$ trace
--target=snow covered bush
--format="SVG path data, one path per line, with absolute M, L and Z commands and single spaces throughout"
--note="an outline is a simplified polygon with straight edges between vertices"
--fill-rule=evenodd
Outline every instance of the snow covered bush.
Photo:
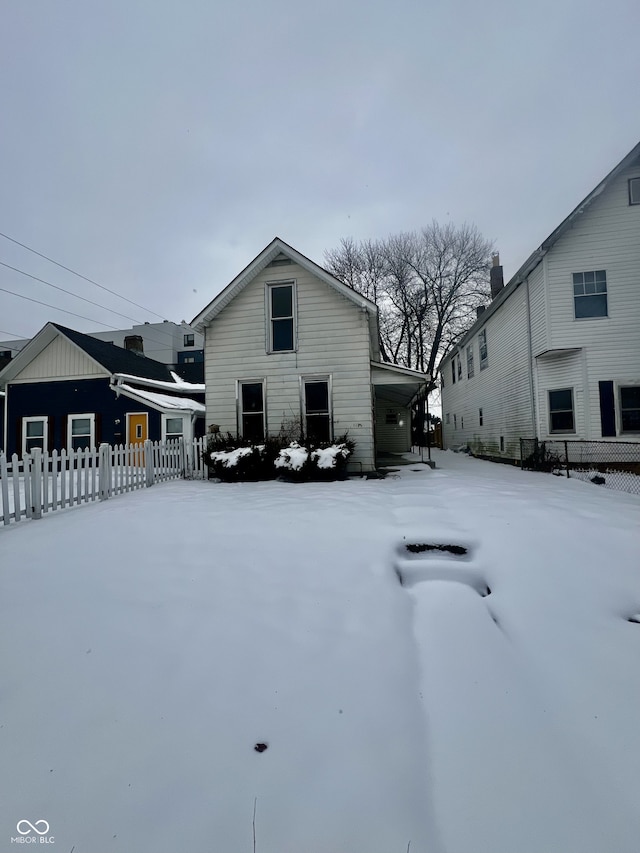
M 281 449 L 274 463 L 275 467 L 281 471 L 287 478 L 299 481 L 308 479 L 315 480 L 332 480 L 345 475 L 348 460 L 356 444 L 345 435 L 331 444 L 325 443 L 319 446 L 309 448 L 301 445 L 297 442 L 292 442 L 288 447 Z
M 309 452 L 307 448 L 302 446 L 294 441 L 288 447 L 281 449 L 274 462 L 276 468 L 291 472 L 299 473 L 301 474 L 308 465 L 309 459 Z

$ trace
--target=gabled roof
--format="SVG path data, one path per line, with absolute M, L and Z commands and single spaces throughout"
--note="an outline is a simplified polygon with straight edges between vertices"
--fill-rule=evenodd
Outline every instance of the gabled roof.
M 377 325 L 377 305 L 337 279 L 327 271 L 282 240 L 277 237 L 252 261 L 189 323 L 197 332 L 203 332 L 206 326 L 251 282 L 274 260 L 282 254 L 324 282 L 340 294 L 368 312 L 370 324 L 373 330 L 372 340 L 376 347 L 378 338 Z
M 49 322 L 37 334 L 0 372 L 0 383 L 5 383 L 14 378 L 58 336 L 62 336 L 86 354 L 96 365 L 104 370 L 105 374 L 122 373 L 133 374 L 145 378 L 171 382 L 172 378 L 168 366 L 109 343 L 105 342 L 55 323 Z
M 480 330 L 487 321 L 529 276 L 548 252 L 575 222 L 624 170 L 640 162 L 640 141 L 603 179 L 557 227 L 527 259 L 495 299 L 487 307 L 468 332 L 450 352 L 442 359 L 439 369 Z

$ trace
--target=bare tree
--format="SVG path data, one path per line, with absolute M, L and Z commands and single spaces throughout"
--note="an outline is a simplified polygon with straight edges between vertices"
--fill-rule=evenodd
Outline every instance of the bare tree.
M 376 303 L 379 309 L 381 354 L 383 358 L 433 375 L 440 360 L 473 322 L 477 306 L 489 299 L 489 270 L 492 244 L 482 237 L 474 226 L 441 225 L 434 221 L 420 232 L 401 233 L 382 240 L 356 242 L 351 239 L 342 240 L 338 249 L 325 252 L 326 265 L 332 274 Z

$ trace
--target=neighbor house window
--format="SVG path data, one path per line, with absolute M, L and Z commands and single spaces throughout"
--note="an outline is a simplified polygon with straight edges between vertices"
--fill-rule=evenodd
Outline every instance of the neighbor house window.
M 486 329 L 482 329 L 479 333 L 478 339 L 479 339 L 480 367 L 480 371 L 486 368 L 488 364 L 488 353 L 487 346 Z
M 194 346 L 195 342 L 195 339 L 194 334 L 184 334 L 184 344 L 183 344 L 185 347 Z
M 455 358 L 452 358 L 451 364 L 452 372 L 452 384 L 455 384 L 456 380 L 456 375 Z
M 599 270 L 577 273 L 573 273 L 573 284 L 575 319 L 601 317 L 606 317 L 608 312 L 607 299 L 607 283 L 605 270 Z
M 458 429 L 457 428 L 457 416 L 458 415 L 454 414 L 454 430 Z
M 636 205 L 640 204 L 640 177 L 638 177 L 629 179 L 629 205 Z
M 557 390 L 549 391 L 549 406 L 550 428 L 551 433 L 563 432 L 568 433 L 575 432 L 575 428 L 573 400 L 573 393 L 572 389 L 563 389 Z
M 385 413 L 385 425 L 398 425 L 399 419 L 397 411 L 390 410 Z
M 265 430 L 264 382 L 260 381 L 239 381 L 238 386 L 239 424 L 241 436 L 250 442 L 259 442 L 265 439 Z
M 324 378 L 309 377 L 302 379 L 302 386 L 303 420 L 305 437 L 312 443 L 330 442 L 332 437 L 331 419 L 331 404 L 330 381 L 328 377 Z
M 479 408 L 479 426 L 483 426 L 483 409 L 481 408 Z
M 193 356 L 188 356 L 183 358 L 183 363 L 187 364 L 188 363 L 195 363 L 195 357 Z
M 635 433 L 640 433 L 640 386 L 628 386 L 619 388 L 620 397 L 621 428 L 622 432 Z
M 467 377 L 471 379 L 474 375 L 474 360 L 473 347 L 468 345 L 466 352 L 467 358 Z
M 163 415 L 162 434 L 163 441 L 175 441 L 184 437 L 184 418 L 181 416 L 175 417 L 173 416 Z
M 76 414 L 69 415 L 67 425 L 67 449 L 74 450 L 78 450 L 93 447 L 95 446 L 95 414 Z
M 445 421 L 447 425 L 450 425 L 450 415 L 448 412 L 445 417 Z
M 24 417 L 22 420 L 22 446 L 24 452 L 29 453 L 37 447 L 45 451 L 48 449 L 48 416 L 35 416 L 33 417 Z
M 273 352 L 284 351 L 291 351 L 295 349 L 295 293 L 294 282 L 270 285 L 267 287 L 269 326 L 269 351 Z
M 458 380 L 462 380 L 462 372 L 461 359 L 459 354 L 458 353 L 457 360 L 457 376 Z

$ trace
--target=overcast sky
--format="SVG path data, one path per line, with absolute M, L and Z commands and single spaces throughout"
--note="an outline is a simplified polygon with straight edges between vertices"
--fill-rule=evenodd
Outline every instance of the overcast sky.
M 0 260 L 129 316 L 130 320 L 70 297 L 0 266 L 0 286 L 91 318 L 86 321 L 0 292 L 0 338 L 32 335 L 50 319 L 83 331 L 125 328 L 135 321 L 191 320 L 276 234 L 316 261 L 343 237 L 372 238 L 418 228 L 432 220 L 475 223 L 500 251 L 507 279 L 572 209 L 640 139 L 638 30 L 640 10 L 637 0 L 539 0 L 525 4 L 517 0 L 400 0 L 386 4 L 347 0 L 312 3 L 264 0 L 222 3 L 211 0 L 5 0 L 0 5 L 0 104 L 1 232 L 123 294 L 149 311 L 124 303 L 0 237 Z

